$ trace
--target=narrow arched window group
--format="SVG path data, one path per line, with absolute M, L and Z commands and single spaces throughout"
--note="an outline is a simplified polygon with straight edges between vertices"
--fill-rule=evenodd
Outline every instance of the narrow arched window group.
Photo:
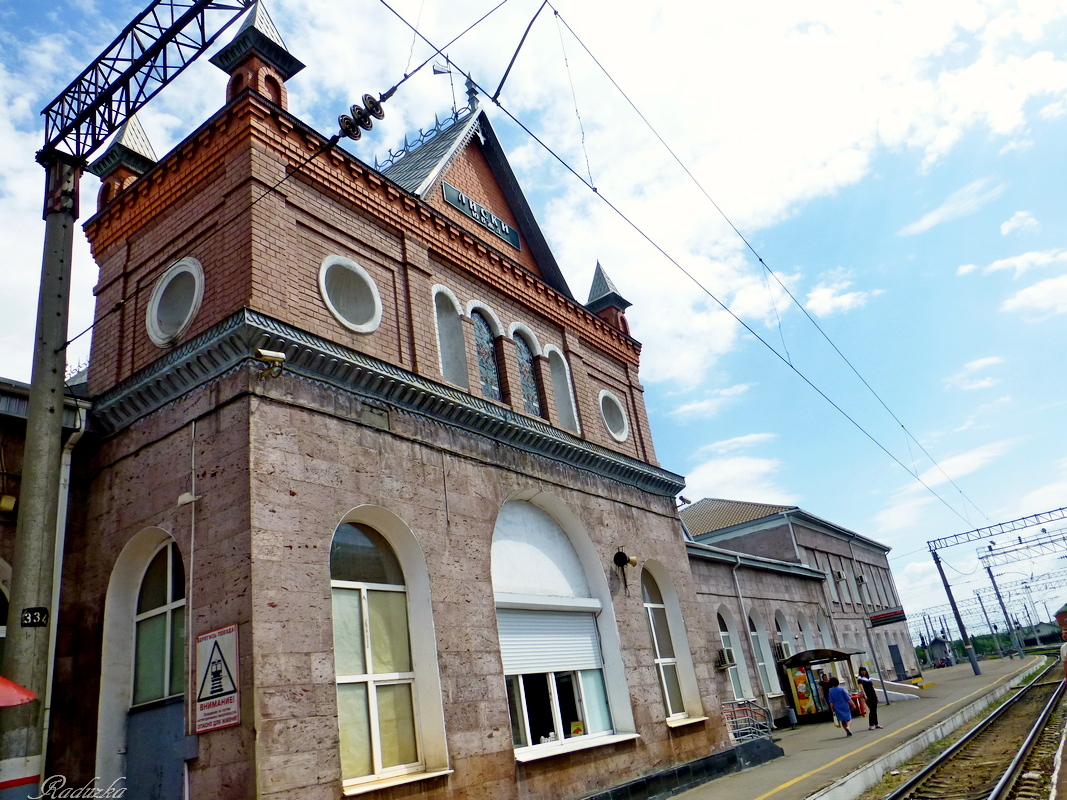
M 572 378 L 566 356 L 557 348 L 550 345 L 541 350 L 531 332 L 520 324 L 515 324 L 510 335 L 503 330 L 492 313 L 483 307 L 472 308 L 466 315 L 456 295 L 444 286 L 436 286 L 434 296 L 434 305 L 440 372 L 445 380 L 469 392 L 474 380 L 477 392 L 487 399 L 513 405 L 529 415 L 545 418 L 547 414 L 545 399 L 549 390 L 554 398 L 559 426 L 576 433 L 580 432 Z M 500 342 L 508 337 L 512 339 L 518 381 L 516 387 L 508 384 L 516 378 L 507 378 L 508 372 L 504 362 L 506 349 Z M 469 318 L 473 334 L 473 355 L 476 371 L 470 372 L 468 368 L 468 346 L 465 340 L 463 326 L 465 316 Z M 542 354 L 548 361 L 547 377 L 543 379 L 536 360 Z

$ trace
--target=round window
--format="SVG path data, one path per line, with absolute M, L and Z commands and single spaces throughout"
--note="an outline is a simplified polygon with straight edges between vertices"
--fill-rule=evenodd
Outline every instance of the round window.
M 351 260 L 338 256 L 331 256 L 323 261 L 319 274 L 320 291 L 324 301 L 331 312 L 346 328 L 359 333 L 373 332 L 380 324 L 382 313 L 381 301 L 376 285 L 366 270 Z
M 621 403 L 615 395 L 605 390 L 600 392 L 600 408 L 603 420 L 609 432 L 614 439 L 620 442 L 624 441 L 628 435 L 628 423 L 626 415 Z
M 152 341 L 159 346 L 166 346 L 174 342 L 187 328 L 199 309 L 203 295 L 204 273 L 201 264 L 194 258 L 186 257 L 171 265 L 157 281 L 149 301 L 146 320 L 147 330 Z

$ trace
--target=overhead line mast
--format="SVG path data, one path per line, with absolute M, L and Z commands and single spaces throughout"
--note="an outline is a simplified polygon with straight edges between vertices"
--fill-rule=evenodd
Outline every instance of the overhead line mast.
M 27 797 L 38 796 L 44 756 L 45 699 L 50 675 L 49 633 L 57 606 L 52 591 L 60 487 L 66 339 L 74 229 L 79 213 L 78 201 L 81 174 L 88 155 L 208 48 L 255 0 L 154 0 L 72 83 L 41 112 L 45 117 L 45 144 L 36 157 L 47 172 L 43 214 L 46 223 L 21 487 L 4 658 L 2 675 L 33 691 L 38 699 L 0 714 L 0 788 L 26 786 Z

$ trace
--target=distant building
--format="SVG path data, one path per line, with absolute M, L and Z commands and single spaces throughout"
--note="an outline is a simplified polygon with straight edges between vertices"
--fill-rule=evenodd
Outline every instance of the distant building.
M 679 512 L 694 543 L 689 548 L 701 600 L 718 615 L 718 625 L 729 640 L 738 664 L 733 694 L 761 698 L 778 714 L 784 707 L 786 689 L 775 676 L 770 655 L 777 651 L 779 660 L 800 650 L 828 648 L 861 653 L 852 658 L 854 669 L 867 664 L 873 674 L 877 666 L 888 680 L 918 676 L 919 668 L 886 555 L 888 547 L 795 507 L 707 498 L 685 507 Z M 700 551 L 700 545 L 714 547 L 714 554 Z

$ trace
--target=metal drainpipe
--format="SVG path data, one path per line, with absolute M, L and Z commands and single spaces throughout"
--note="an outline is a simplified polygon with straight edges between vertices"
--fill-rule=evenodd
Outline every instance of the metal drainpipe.
M 47 754 L 52 694 L 52 687 L 58 623 L 60 594 L 64 553 L 71 466 L 73 449 L 85 432 L 87 424 L 87 412 L 79 403 L 76 407 L 77 428 L 70 434 L 65 444 L 62 455 L 57 513 L 57 525 L 55 537 L 54 565 L 52 579 L 52 607 L 50 611 L 52 623 L 50 627 L 47 663 L 47 677 L 44 707 L 41 767 L 43 771 Z
M 756 669 L 756 679 L 766 706 L 768 714 L 772 713 L 768 694 L 760 678 L 758 664 L 752 644 L 748 623 L 748 615 L 745 609 L 745 605 L 736 571 L 741 565 L 740 555 L 736 555 L 736 563 L 731 570 L 743 623 L 742 642 L 748 645 L 753 665 Z

